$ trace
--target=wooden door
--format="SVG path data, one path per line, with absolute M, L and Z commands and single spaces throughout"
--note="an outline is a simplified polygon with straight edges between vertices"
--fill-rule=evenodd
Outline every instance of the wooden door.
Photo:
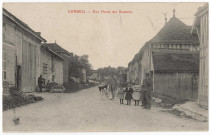
M 23 41 L 23 47 L 22 51 L 23 49 L 22 57 L 23 55 L 22 62 L 23 62 L 22 65 L 22 81 L 21 85 L 23 92 L 31 92 L 35 91 L 36 85 L 36 55 L 35 46 L 34 46 L 30 44 L 24 40 Z

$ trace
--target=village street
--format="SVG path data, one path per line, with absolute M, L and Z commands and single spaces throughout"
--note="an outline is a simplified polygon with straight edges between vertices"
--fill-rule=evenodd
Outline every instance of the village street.
M 78 92 L 69 94 L 67 93 L 36 93 L 36 95 L 41 95 L 44 99 L 43 101 L 25 106 L 17 108 L 16 111 L 16 116 L 20 118 L 20 125 L 14 125 L 12 121 L 14 114 L 13 110 L 3 111 L 3 131 L 30 131 L 43 132 L 68 131 L 73 132 L 84 131 L 194 131 L 207 130 L 208 126 L 207 122 L 201 122 L 189 119 L 177 117 L 177 116 L 161 111 L 164 108 L 156 108 L 154 107 L 150 110 L 146 110 L 141 108 L 140 106 L 136 107 L 132 104 L 131 106 L 124 105 L 120 105 L 117 97 L 114 101 L 108 100 L 101 100 L 97 87 L 86 89 Z

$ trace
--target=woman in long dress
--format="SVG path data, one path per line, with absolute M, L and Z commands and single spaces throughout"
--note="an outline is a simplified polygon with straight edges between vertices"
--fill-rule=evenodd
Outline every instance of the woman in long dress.
M 133 95 L 133 99 L 135 102 L 135 106 L 139 106 L 139 104 L 141 97 L 140 86 L 138 82 L 137 82 L 133 85 L 133 89 L 134 91 L 132 97 Z

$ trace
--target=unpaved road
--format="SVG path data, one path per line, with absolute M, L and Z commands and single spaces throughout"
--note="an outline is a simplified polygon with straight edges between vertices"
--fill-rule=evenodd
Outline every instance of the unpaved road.
M 120 105 L 118 98 L 113 101 L 109 100 L 101 100 L 97 87 L 86 89 L 78 92 L 69 94 L 67 93 L 35 93 L 41 96 L 45 99 L 41 102 L 20 107 L 16 109 L 16 114 L 20 119 L 20 125 L 14 125 L 12 121 L 14 115 L 13 110 L 3 111 L 3 132 L 12 132 L 16 131 L 23 132 L 35 132 L 72 132 L 103 131 L 114 131 L 112 132 L 121 131 L 164 131 L 208 131 L 208 122 L 201 122 L 189 119 L 177 117 L 177 116 L 161 111 L 162 108 L 157 108 L 153 107 L 151 110 L 147 110 L 143 109 L 139 106 L 137 107 L 133 105 L 133 101 L 131 106 L 124 105 Z

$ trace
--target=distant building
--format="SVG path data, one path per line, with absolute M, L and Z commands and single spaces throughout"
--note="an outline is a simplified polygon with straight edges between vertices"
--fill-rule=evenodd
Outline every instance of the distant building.
M 47 84 L 49 80 L 49 82 L 53 82 L 53 81 L 61 85 L 63 85 L 63 69 L 65 58 L 64 58 L 60 55 L 49 48 L 44 44 L 41 47 L 41 68 L 41 75 L 42 73 L 44 80 L 45 78 L 45 84 Z
M 101 75 L 99 71 L 100 70 L 91 70 L 90 72 L 91 76 L 89 78 L 92 80 L 101 81 Z
M 197 103 L 206 108 L 208 108 L 208 95 L 209 90 L 208 85 L 209 80 L 208 82 L 209 66 L 208 68 L 209 62 L 209 56 L 208 51 L 209 53 L 209 46 L 208 48 L 209 42 L 209 32 L 208 34 L 209 26 L 209 10 L 208 3 L 203 6 L 204 7 L 199 8 L 195 15 L 195 18 L 192 30 L 192 34 L 197 33 L 200 43 L 200 62 L 199 81 L 198 98 Z
M 40 36 L 41 33 L 36 32 L 33 30 L 26 24 L 13 15 L 5 9 L 3 7 L 3 28 L 2 26 L 3 32 L 3 66 L 2 71 L 3 79 L 2 77 L 3 82 L 4 92 L 8 93 L 8 88 L 12 86 L 15 86 L 24 92 L 32 92 L 36 90 L 36 86 L 39 85 L 37 81 L 40 74 L 40 50 L 41 42 L 46 42 L 46 40 Z
M 155 93 L 164 94 L 170 96 L 178 97 L 195 101 L 197 94 L 197 81 L 199 69 L 198 70 L 199 47 L 199 43 L 197 35 L 191 35 L 191 27 L 185 24 L 175 17 L 175 9 L 174 14 L 172 18 L 167 22 L 165 22 L 165 26 L 157 33 L 157 35 L 147 42 L 144 45 L 129 64 L 128 67 L 128 81 L 133 82 L 139 80 L 141 86 L 146 72 L 150 72 L 152 76 L 153 82 L 153 90 Z M 188 63 L 189 65 L 196 64 L 191 67 L 184 65 Z M 191 60 L 191 55 L 195 59 Z M 178 94 L 179 91 L 183 91 L 182 92 Z M 164 79 L 168 78 L 168 80 Z

